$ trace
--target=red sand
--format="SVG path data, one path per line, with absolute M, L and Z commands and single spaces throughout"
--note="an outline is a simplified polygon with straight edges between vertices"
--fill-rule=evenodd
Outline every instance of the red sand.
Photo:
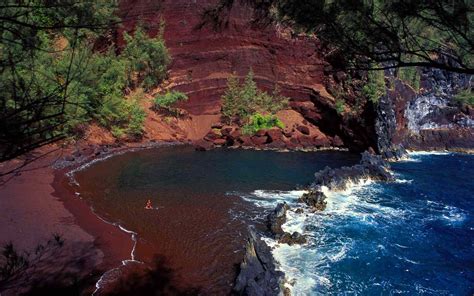
M 51 166 L 54 161 L 65 153 L 70 152 L 53 146 L 48 146 L 34 151 L 35 155 L 45 154 L 46 155 L 22 168 L 19 174 L 5 176 L 2 181 L 9 180 L 0 187 L 0 245 L 11 241 L 19 250 L 32 251 L 39 244 L 44 244 L 56 233 L 61 235 L 65 242 L 59 254 L 54 255 L 54 259 L 44 263 L 51 275 L 67 271 L 80 278 L 87 276 L 94 278 L 89 284 L 99 277 L 104 270 L 120 265 L 121 260 L 130 259 L 130 254 L 133 244 L 129 235 L 121 231 L 115 226 L 106 224 L 94 215 L 86 203 L 67 190 L 63 183 L 67 181 L 64 172 L 54 170 Z M 6 172 L 20 165 L 24 161 L 16 159 L 0 164 L 0 172 Z M 12 289 L 8 291 L 2 291 L 2 295 L 17 295 L 19 290 Z

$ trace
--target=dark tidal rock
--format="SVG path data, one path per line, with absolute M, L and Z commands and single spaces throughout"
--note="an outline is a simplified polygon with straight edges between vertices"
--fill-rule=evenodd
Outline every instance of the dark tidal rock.
M 293 232 L 293 234 L 290 234 L 285 232 L 283 235 L 281 235 L 278 241 L 280 243 L 284 243 L 290 245 L 290 246 L 296 244 L 303 244 L 307 242 L 307 240 L 305 236 L 297 232 Z
M 305 193 L 300 197 L 298 201 L 304 203 L 315 210 L 322 211 L 326 208 L 326 200 L 325 202 L 326 197 L 322 191 L 318 190 L 310 190 L 309 192 Z
M 286 221 L 286 213 L 289 208 L 289 206 L 285 203 L 281 203 L 276 206 L 276 207 L 267 217 L 267 226 L 270 232 L 275 236 L 281 235 L 285 233 L 284 232 L 282 228 L 282 226 Z
M 250 232 L 243 261 L 240 265 L 240 271 L 237 277 L 234 285 L 233 292 L 236 295 L 259 295 L 268 296 L 281 294 L 281 288 L 284 282 L 284 273 L 276 270 L 274 259 L 270 249 L 252 227 L 248 230 Z
M 362 180 L 369 179 L 381 181 L 391 181 L 394 179 L 389 169 L 390 169 L 388 162 L 383 159 L 380 155 L 376 155 L 366 152 L 362 153 L 362 158 L 359 164 L 349 167 L 345 167 L 334 169 L 327 167 L 315 174 L 315 180 L 311 186 L 311 190 L 318 190 L 321 186 L 325 186 L 332 190 L 342 190 L 347 189 L 348 182 L 357 183 Z

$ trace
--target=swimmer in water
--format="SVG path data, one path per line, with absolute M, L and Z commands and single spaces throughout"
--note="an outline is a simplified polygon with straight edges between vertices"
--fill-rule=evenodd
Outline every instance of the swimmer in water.
M 152 209 L 153 209 L 152 203 L 150 199 L 148 199 L 146 204 L 145 209 L 149 210 Z

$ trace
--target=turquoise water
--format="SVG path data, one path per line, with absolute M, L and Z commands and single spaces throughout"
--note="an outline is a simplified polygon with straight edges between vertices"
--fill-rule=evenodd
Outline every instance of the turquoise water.
M 290 221 L 283 227 L 288 231 L 298 230 L 309 236 L 308 245 L 291 247 L 268 240 L 275 248 L 274 254 L 292 282 L 291 289 L 297 295 L 473 295 L 474 288 L 474 156 L 457 154 L 433 154 L 417 153 L 411 155 L 411 160 L 392 164 L 397 180 L 393 183 L 372 183 L 356 186 L 346 192 L 330 192 L 326 211 L 319 214 L 300 215 L 290 212 Z M 252 196 L 244 196 L 264 208 L 270 208 L 282 199 L 293 204 L 299 194 L 267 194 L 262 202 L 262 191 Z

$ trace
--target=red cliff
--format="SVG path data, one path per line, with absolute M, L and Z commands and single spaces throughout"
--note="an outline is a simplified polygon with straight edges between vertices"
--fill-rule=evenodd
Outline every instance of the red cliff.
M 163 19 L 165 23 L 164 37 L 173 59 L 170 69 L 168 87 L 184 92 L 189 96 L 189 100 L 180 106 L 194 116 L 194 125 L 199 125 L 199 132 L 194 134 L 194 138 L 184 135 L 185 138 L 196 140 L 205 136 L 219 116 L 221 107 L 220 98 L 226 87 L 226 79 L 233 74 L 243 77 L 248 73 L 249 69 L 253 69 L 258 86 L 269 91 L 277 85 L 284 96 L 291 97 L 290 105 L 293 110 L 287 112 L 288 118 L 282 118 L 288 128 L 282 134 L 280 142 L 272 146 L 311 147 L 343 146 L 356 150 L 362 150 L 373 145 L 372 122 L 359 124 L 359 116 L 347 108 L 344 115 L 338 114 L 335 109 L 335 99 L 325 90 L 329 80 L 323 71 L 327 64 L 323 61 L 317 38 L 294 34 L 277 24 L 261 25 L 252 7 L 244 1 L 235 0 L 229 9 L 225 8 L 219 14 L 224 22 L 217 28 L 213 22 L 204 22 L 204 15 L 207 10 L 217 7 L 218 0 L 202 0 L 198 1 L 180 0 L 154 2 L 145 0 L 127 0 L 121 2 L 121 15 L 125 20 L 122 30 L 133 30 L 139 18 L 151 35 L 157 34 Z M 272 137 L 249 142 L 245 139 L 235 143 L 242 146 L 247 144 L 261 146 L 272 144 Z M 302 124 L 309 128 L 309 133 L 300 133 Z M 197 123 L 198 119 L 206 116 L 206 122 Z M 217 141 L 224 143 L 224 138 Z

